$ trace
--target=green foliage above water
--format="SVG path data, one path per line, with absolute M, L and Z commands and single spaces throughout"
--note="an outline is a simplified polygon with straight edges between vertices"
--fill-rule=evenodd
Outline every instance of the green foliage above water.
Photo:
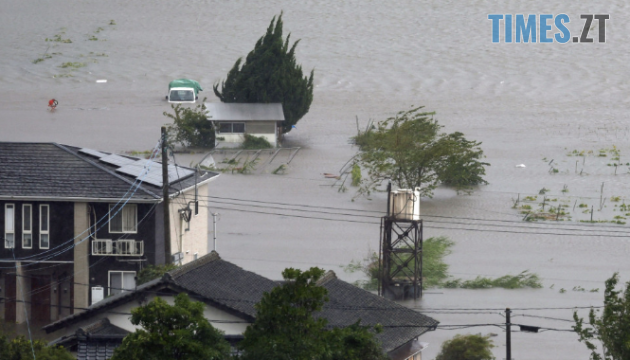
M 263 137 L 259 137 L 252 135 L 248 134 L 244 134 L 244 139 L 243 143 L 241 147 L 243 149 L 266 149 L 274 147 Z
M 215 132 L 212 122 L 207 119 L 206 114 L 206 108 L 204 104 L 206 100 L 205 97 L 199 106 L 192 108 L 184 107 L 180 104 L 174 105 L 170 105 L 174 113 L 163 112 L 163 115 L 173 120 L 172 124 L 168 126 L 168 131 L 169 143 L 174 144 L 179 144 L 185 147 L 214 148 L 215 142 Z
M 443 127 L 434 118 L 434 112 L 423 112 L 420 106 L 407 111 L 400 111 L 394 116 L 380 122 L 375 126 L 368 126 L 365 131 L 360 131 L 352 139 L 359 148 L 358 163 L 367 173 L 370 180 L 359 191 L 368 195 L 379 188 L 385 181 L 390 181 L 399 188 L 412 189 L 419 189 L 421 196 L 432 196 L 434 189 L 441 184 L 451 186 L 458 190 L 468 192 L 476 185 L 487 184 L 485 178 L 485 167 L 491 165 L 480 160 L 484 157 L 480 142 L 467 140 L 461 132 L 441 133 Z
M 499 288 L 511 289 L 526 288 L 541 288 L 542 284 L 538 275 L 524 271 L 517 275 L 506 275 L 498 278 L 478 277 L 472 280 L 454 279 L 448 274 L 448 265 L 444 261 L 444 257 L 451 253 L 454 242 L 446 237 L 442 236 L 429 238 L 423 241 L 423 288 L 455 288 L 476 289 Z M 354 284 L 367 290 L 376 290 L 378 286 L 379 270 L 379 260 L 377 252 L 373 252 L 361 261 L 354 261 L 343 268 L 347 273 L 362 272 L 368 277 L 368 281 L 360 281 Z M 403 263 L 406 258 L 404 254 L 394 260 L 394 268 Z M 413 260 L 408 263 L 408 268 L 413 268 L 416 264 Z
M 541 280 L 537 274 L 530 273 L 526 270 L 517 275 L 507 275 L 493 279 L 491 278 L 478 276 L 472 280 L 455 279 L 446 281 L 443 286 L 447 288 L 481 289 L 496 288 L 514 289 L 525 288 L 542 288 Z

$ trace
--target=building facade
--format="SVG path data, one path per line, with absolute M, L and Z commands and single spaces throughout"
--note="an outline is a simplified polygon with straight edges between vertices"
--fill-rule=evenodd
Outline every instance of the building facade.
M 27 318 L 35 322 L 48 323 L 82 310 L 103 298 L 134 289 L 138 271 L 149 265 L 159 265 L 165 263 L 164 206 L 161 181 L 156 176 L 162 165 L 150 160 L 117 155 L 52 143 L 5 143 L 0 143 L 0 287 L 4 301 L 0 303 L 0 317 L 9 322 L 23 323 Z M 207 184 L 218 174 L 169 165 L 169 181 L 171 252 L 181 264 L 209 251 L 207 240 L 208 223 L 207 208 L 198 206 L 199 212 L 194 214 L 194 198 L 207 195 Z

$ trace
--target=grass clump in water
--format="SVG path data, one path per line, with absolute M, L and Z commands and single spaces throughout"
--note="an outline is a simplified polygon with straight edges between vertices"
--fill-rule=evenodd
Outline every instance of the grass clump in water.
M 354 164 L 351 171 L 352 182 L 351 183 L 352 186 L 356 187 L 360 186 L 361 182 L 361 177 L 362 177 L 361 173 L 361 169 L 359 165 L 358 164 Z
M 495 279 L 479 276 L 472 280 L 455 279 L 451 278 L 448 272 L 448 265 L 444 261 L 444 257 L 451 253 L 454 242 L 447 237 L 434 237 L 424 240 L 423 247 L 423 267 L 422 271 L 423 281 L 423 288 L 453 288 L 476 289 L 499 288 L 511 289 L 526 288 L 541 288 L 542 284 L 539 276 L 526 270 L 517 275 L 506 275 Z M 379 270 L 379 257 L 376 252 L 372 252 L 361 261 L 353 261 L 348 265 L 343 267 L 346 272 L 353 273 L 358 271 L 364 273 L 369 280 L 358 281 L 354 284 L 367 290 L 376 290 L 378 286 Z M 396 269 L 398 265 L 402 265 L 406 258 L 402 256 L 394 261 L 392 269 Z M 415 264 L 413 260 L 408 263 L 409 268 L 413 268 Z
M 495 279 L 479 276 L 472 280 L 453 279 L 444 283 L 444 287 L 449 288 L 482 289 L 495 288 L 515 289 L 524 288 L 542 288 L 541 280 L 537 274 L 530 273 L 526 270 L 517 275 L 506 275 Z
M 266 139 L 262 137 L 258 137 L 248 134 L 244 134 L 244 143 L 243 141 L 242 149 L 265 149 L 272 148 L 272 145 Z
M 78 62 L 65 62 L 60 65 L 61 68 L 65 68 L 76 69 L 83 67 L 84 67 L 88 64 L 84 63 Z

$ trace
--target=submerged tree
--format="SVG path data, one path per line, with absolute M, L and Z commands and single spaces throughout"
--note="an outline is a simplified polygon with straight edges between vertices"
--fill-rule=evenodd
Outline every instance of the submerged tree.
M 452 185 L 458 190 L 471 190 L 472 185 L 487 184 L 483 177 L 487 163 L 480 161 L 483 157 L 483 152 L 480 147 L 481 143 L 467 140 L 462 133 L 456 132 L 449 134 L 441 133 L 442 126 L 433 118 L 434 112 L 421 112 L 422 106 L 407 111 L 403 111 L 359 133 L 354 140 L 360 151 L 356 160 L 368 173 L 370 179 L 364 182 L 361 191 L 368 194 L 380 186 L 384 181 L 389 180 L 400 188 L 414 189 L 419 188 L 421 196 L 432 196 L 434 189 L 440 184 Z
M 122 345 L 115 350 L 112 360 L 134 359 L 153 360 L 191 359 L 215 360 L 228 359 L 230 351 L 230 346 L 220 331 L 214 328 L 204 316 L 204 303 L 191 301 L 186 293 L 181 293 L 176 296 L 174 306 L 169 305 L 165 300 L 157 297 L 146 305 L 132 310 L 131 323 L 142 327 L 124 338 Z
M 202 103 L 193 108 L 183 107 L 179 104 L 171 106 L 174 114 L 163 112 L 163 115 L 173 120 L 173 124 L 168 125 L 169 144 L 177 143 L 185 147 L 190 147 L 213 148 L 215 144 L 215 130 L 212 122 L 207 119 L 206 108 L 204 104 L 206 100 L 204 97 Z
M 575 312 L 573 316 L 576 324 L 573 328 L 578 334 L 580 343 L 583 341 L 591 352 L 590 360 L 630 360 L 630 282 L 626 283 L 626 289 L 621 291 L 615 290 L 619 280 L 617 272 L 613 276 L 606 281 L 606 289 L 604 295 L 604 309 L 600 316 L 592 308 L 589 313 L 588 325 Z M 598 351 L 598 347 L 593 341 L 601 341 L 602 349 L 602 355 Z
M 295 50 L 299 40 L 289 46 L 290 34 L 283 42 L 282 35 L 282 13 L 277 18 L 273 18 L 265 35 L 258 40 L 254 49 L 247 56 L 244 64 L 240 58 L 236 61 L 232 69 L 228 72 L 226 80 L 222 82 L 220 92 L 218 83 L 213 86 L 215 94 L 222 102 L 231 103 L 282 103 L 285 120 L 282 126 L 283 133 L 289 132 L 292 128 L 308 111 L 313 99 L 313 70 L 308 77 L 303 75 L 301 66 L 296 63 Z

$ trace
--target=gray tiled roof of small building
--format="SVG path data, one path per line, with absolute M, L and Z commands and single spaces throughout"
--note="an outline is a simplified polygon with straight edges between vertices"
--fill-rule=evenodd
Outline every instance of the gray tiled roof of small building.
M 209 120 L 218 121 L 285 121 L 282 105 L 281 103 L 205 103 Z
M 104 318 L 96 322 L 85 326 L 80 328 L 84 333 L 91 335 L 97 335 L 100 337 L 119 337 L 128 335 L 130 332 L 126 330 L 111 324 L 108 318 Z
M 221 259 L 216 252 L 212 253 L 172 271 L 170 275 L 175 283 L 180 286 L 255 319 L 256 312 L 254 305 L 259 302 L 262 297 L 263 293 L 271 291 L 277 284 L 271 280 L 249 271 L 244 270 L 236 265 Z
M 51 143 L 36 143 L 0 142 L 0 197 L 33 197 L 66 199 L 77 198 L 106 198 L 118 199 L 131 194 L 129 191 L 136 178 L 116 173 L 114 168 L 103 163 L 92 157 L 78 152 L 79 148 Z M 158 201 L 161 197 L 161 192 L 159 187 L 144 183 L 133 193 L 132 200 Z M 170 194 L 194 185 L 196 179 L 192 176 L 170 186 Z M 202 182 L 217 175 L 216 173 L 209 172 L 197 177 L 197 182 Z
M 432 329 L 437 325 L 438 321 L 409 308 L 403 306 L 393 301 L 383 298 L 338 279 L 334 276 L 322 284 L 328 291 L 329 300 L 324 306 L 323 310 L 317 315 L 326 318 L 329 326 L 338 327 L 349 326 L 360 320 L 362 325 L 374 325 L 379 324 L 383 326 L 383 331 L 376 336 L 382 343 L 383 349 L 388 352 L 398 347 Z
M 132 299 L 138 293 L 172 283 L 177 286 L 254 319 L 256 314 L 254 305 L 260 301 L 264 293 L 270 291 L 281 283 L 268 279 L 221 259 L 215 251 L 196 260 L 171 271 L 161 278 L 153 280 L 140 286 L 134 291 L 115 295 L 91 306 L 86 312 L 96 311 L 114 306 L 127 298 Z M 360 320 L 363 325 L 383 325 L 383 332 L 377 335 L 382 344 L 384 351 L 389 352 L 432 329 L 437 325 L 438 321 L 418 312 L 354 286 L 336 278 L 334 272 L 328 272 L 318 283 L 327 289 L 329 299 L 321 312 L 315 315 L 326 318 L 330 327 L 350 326 Z M 81 316 L 81 312 L 58 321 L 45 327 L 55 330 Z
M 436 320 L 389 300 L 383 298 L 338 279 L 330 270 L 320 282 L 328 291 L 329 300 L 318 315 L 328 319 L 328 325 L 332 327 L 342 327 L 351 325 L 360 320 L 363 325 L 383 325 L 383 332 L 377 335 L 383 346 L 384 350 L 388 352 L 432 329 L 438 324 Z M 184 288 L 255 318 L 256 312 L 254 305 L 260 301 L 264 292 L 268 292 L 280 284 L 279 283 L 243 269 L 220 258 L 218 254 L 214 252 L 169 273 L 175 283 Z

